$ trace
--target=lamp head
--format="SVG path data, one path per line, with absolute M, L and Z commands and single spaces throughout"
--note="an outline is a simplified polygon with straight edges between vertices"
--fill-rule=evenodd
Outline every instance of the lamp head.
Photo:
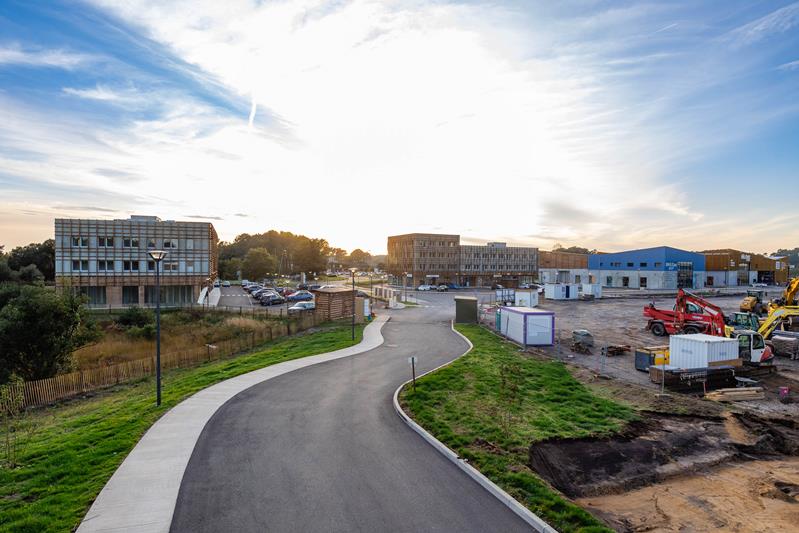
M 163 250 L 152 250 L 148 252 L 148 254 L 156 263 L 158 263 L 165 258 L 168 254 L 169 253 Z

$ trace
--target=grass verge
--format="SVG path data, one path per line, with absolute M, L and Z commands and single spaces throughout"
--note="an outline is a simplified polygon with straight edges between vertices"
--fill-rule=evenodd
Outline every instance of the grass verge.
M 273 364 L 343 348 L 354 344 L 350 338 L 350 326 L 334 325 L 315 333 L 279 339 L 247 354 L 230 359 L 212 362 L 194 368 L 169 371 L 163 375 L 162 407 L 155 407 L 153 378 L 103 391 L 95 397 L 32 412 L 24 422 L 36 428 L 19 454 L 19 468 L 0 468 L 0 532 L 15 532 L 72 531 L 82 518 L 93 500 L 116 469 L 147 429 L 165 412 L 195 392 L 226 379 Z M 361 341 L 363 326 L 358 326 L 355 344 Z
M 581 437 L 614 433 L 635 417 L 634 411 L 628 407 L 597 396 L 576 380 L 561 363 L 532 357 L 521 353 L 515 345 L 504 341 L 479 326 L 457 326 L 459 330 L 475 345 L 470 353 L 448 366 L 418 380 L 416 391 L 404 388 L 400 397 L 403 407 L 417 422 L 540 517 L 561 532 L 588 532 L 611 531 L 589 513 L 566 499 L 543 482 L 527 465 L 527 452 L 531 442 L 554 437 Z

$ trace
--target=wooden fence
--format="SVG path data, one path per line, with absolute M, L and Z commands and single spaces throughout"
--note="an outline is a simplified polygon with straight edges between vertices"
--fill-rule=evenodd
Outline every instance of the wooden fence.
M 0 406 L 0 412 L 11 407 L 10 402 L 21 403 L 23 408 L 46 405 L 64 399 L 107 387 L 155 375 L 155 355 L 149 357 L 123 362 L 106 366 L 58 375 L 51 378 L 4 386 L 7 393 L 0 395 L 0 400 L 10 404 Z M 271 340 L 291 335 L 317 325 L 324 320 L 315 313 L 304 313 L 284 323 L 277 323 L 265 330 L 218 342 L 212 345 L 207 345 L 161 354 L 161 370 L 189 367 L 201 363 L 224 358 L 239 354 Z

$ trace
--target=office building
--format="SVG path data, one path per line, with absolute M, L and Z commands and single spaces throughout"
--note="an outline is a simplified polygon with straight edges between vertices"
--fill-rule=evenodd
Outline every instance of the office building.
M 207 222 L 191 222 L 163 221 L 154 216 L 133 216 L 125 220 L 55 219 L 56 286 L 63 288 L 70 288 L 87 296 L 91 306 L 130 306 L 155 304 L 156 267 L 148 252 L 163 249 L 168 254 L 161 263 L 161 303 L 169 305 L 182 305 L 197 302 L 203 289 L 217 278 L 217 247 L 218 239 L 214 226 Z
M 611 253 L 590 254 L 588 259 L 589 275 L 605 287 L 622 288 L 668 289 L 687 288 L 701 289 L 705 284 L 705 255 L 665 246 L 660 247 L 650 248 Z

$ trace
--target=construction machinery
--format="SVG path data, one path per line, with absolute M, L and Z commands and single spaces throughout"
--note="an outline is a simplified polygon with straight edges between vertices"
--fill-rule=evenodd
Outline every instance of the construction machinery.
M 691 334 L 700 333 L 738 339 L 740 358 L 747 364 L 758 365 L 770 362 L 774 356 L 770 347 L 766 345 L 765 339 L 781 321 L 783 316 L 793 311 L 781 311 L 778 317 L 761 325 L 755 315 L 748 313 L 735 313 L 730 317 L 726 317 L 720 307 L 692 293 L 679 289 L 673 312 L 656 308 L 653 303 L 644 308 L 644 316 L 649 318 L 647 328 L 658 336 L 677 334 Z M 799 307 L 797 307 L 795 316 L 799 316 Z
M 730 336 L 729 332 L 738 329 L 752 329 L 757 330 L 759 326 L 758 318 L 750 313 L 735 313 L 727 318 L 719 307 L 695 294 L 679 289 L 673 310 L 659 309 L 652 303 L 644 307 L 643 315 L 648 318 L 647 329 L 657 336 L 662 336 L 680 333 L 690 334 L 697 333 L 704 333 L 721 336 Z
M 766 294 L 764 290 L 753 289 L 751 290 L 747 290 L 747 294 L 741 302 L 739 308 L 741 312 L 752 313 L 758 316 L 763 316 L 767 314 L 769 310 L 769 307 L 765 300 Z
M 782 307 L 790 307 L 799 306 L 799 301 L 796 299 L 799 298 L 799 276 L 790 280 L 780 298 L 771 301 L 768 306 L 769 315 L 776 309 Z

